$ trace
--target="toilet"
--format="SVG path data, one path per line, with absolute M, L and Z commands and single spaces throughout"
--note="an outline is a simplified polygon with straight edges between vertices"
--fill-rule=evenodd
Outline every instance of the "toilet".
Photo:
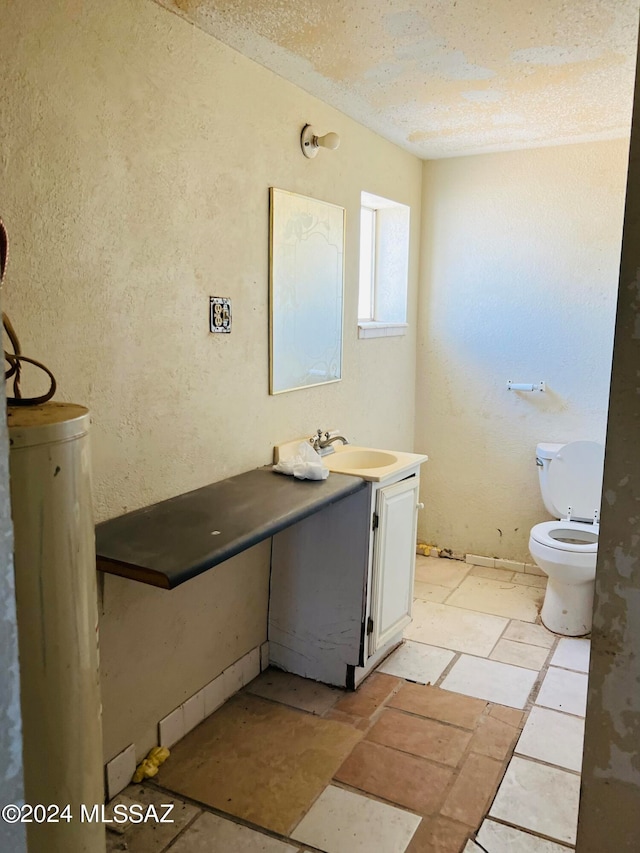
M 576 441 L 565 444 L 543 443 L 536 445 L 536 459 L 542 496 L 546 509 L 558 520 L 545 522 L 535 525 L 530 532 L 529 549 L 534 561 L 548 576 L 547 589 L 541 613 L 542 622 L 550 631 L 567 636 L 580 636 L 589 633 L 591 628 L 599 527 L 599 516 L 604 458 L 604 447 L 599 443 L 588 441 Z

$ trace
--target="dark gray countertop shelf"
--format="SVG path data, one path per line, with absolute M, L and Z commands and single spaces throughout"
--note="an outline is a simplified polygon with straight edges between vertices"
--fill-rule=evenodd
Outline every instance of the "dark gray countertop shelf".
M 333 473 L 324 481 L 299 480 L 275 472 L 268 466 L 253 470 L 100 523 L 96 528 L 96 554 L 98 570 L 167 589 L 172 589 L 319 510 L 366 487 L 365 481 L 357 477 Z

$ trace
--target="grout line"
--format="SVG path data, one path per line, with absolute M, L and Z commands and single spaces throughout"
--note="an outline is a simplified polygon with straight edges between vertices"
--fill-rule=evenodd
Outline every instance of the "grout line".
M 449 590 L 447 594 L 444 599 L 439 603 L 445 604 L 452 595 L 457 591 L 458 587 L 453 588 Z
M 497 645 L 501 640 L 506 639 L 504 635 L 511 625 L 513 621 L 523 621 L 521 620 L 514 620 L 513 618 L 509 618 L 508 621 L 499 637 L 494 645 L 494 646 L 489 654 L 491 654 L 494 652 Z
M 292 711 L 296 712 L 319 719 L 325 719 L 324 715 L 334 709 L 335 704 L 346 695 L 350 695 L 350 692 L 345 690 L 336 699 L 332 705 L 320 714 L 288 703 L 281 700 L 265 696 L 251 691 L 245 686 L 238 691 L 234 696 L 248 695 L 271 704 L 281 706 L 287 708 Z M 229 700 L 225 700 L 225 704 Z M 341 688 L 334 688 L 339 690 Z
M 487 816 L 487 819 L 504 826 L 518 830 L 537 839 L 548 841 L 556 844 L 564 848 L 568 851 L 574 851 L 575 847 L 569 843 L 564 841 L 561 841 L 548 835 L 540 834 L 527 827 L 523 827 L 517 824 L 509 822 L 507 819 L 494 816 Z
M 565 666 L 560 666 L 552 662 L 551 661 L 549 665 L 555 669 L 558 669 L 571 672 L 578 674 L 585 675 L 588 677 L 589 673 L 582 670 L 573 669 L 573 668 Z
M 178 840 L 189 830 L 190 830 L 197 820 L 201 817 L 204 812 L 201 809 L 178 833 L 168 844 L 168 845 L 161 850 L 160 853 L 166 853 L 166 851 L 170 851 L 172 847 L 174 847 Z M 127 846 L 123 849 L 128 849 L 128 843 Z M 126 842 L 126 837 L 122 840 Z
M 539 709 L 561 714 L 576 719 L 585 720 L 585 715 L 576 714 L 563 710 L 555 708 L 550 707 L 545 705 L 541 705 L 534 702 L 532 707 L 539 708 Z
M 580 779 L 581 771 L 577 771 L 560 765 L 545 761 L 536 757 L 517 752 L 517 743 L 512 757 L 517 757 L 521 759 L 530 761 L 537 764 L 564 771 L 570 774 L 578 776 Z
M 447 651 L 454 651 L 454 656 L 450 662 L 445 668 L 440 675 L 438 679 L 434 682 L 432 686 L 437 687 L 441 687 L 441 685 L 444 680 L 449 674 L 453 668 L 460 659 L 463 653 L 457 651 L 451 650 Z
M 472 734 L 476 731 L 473 729 L 465 728 L 449 721 L 442 720 L 432 717 L 426 717 L 416 712 L 407 711 L 403 709 L 393 706 L 389 706 L 388 710 L 392 710 L 410 717 L 437 723 L 443 726 L 449 727 L 463 733 Z M 460 696 L 464 698 L 476 699 L 478 697 L 468 697 L 463 694 L 456 693 L 452 691 L 446 691 L 453 696 Z M 430 758 L 425 758 L 424 760 L 438 764 L 440 763 Z M 489 704 L 500 704 L 498 703 L 488 703 L 488 700 L 478 699 Z M 396 747 L 388 747 L 386 748 L 397 749 Z M 377 744 L 379 745 L 386 746 L 386 744 Z M 451 765 L 442 765 L 444 766 L 451 767 Z M 500 706 L 504 708 L 509 706 Z M 520 709 L 511 709 L 515 711 Z M 414 755 L 416 753 L 407 753 Z M 404 751 L 399 749 L 396 751 Z M 376 743 L 375 741 L 368 741 Z
M 201 813 L 210 813 L 236 824 L 247 828 L 253 830 L 262 835 L 286 842 L 291 843 L 290 836 L 282 834 L 259 825 L 248 820 L 229 813 L 205 803 L 199 801 L 187 795 L 177 793 L 153 780 L 145 780 L 144 785 L 153 790 L 165 793 L 175 799 L 179 798 L 184 802 L 200 809 Z M 291 829 L 291 833 L 302 819 L 301 817 Z M 293 841 L 294 845 L 302 842 Z M 190 823 L 193 823 L 199 815 Z M 174 842 L 172 839 L 171 846 Z
M 519 732 L 506 756 L 501 761 L 502 766 L 500 774 L 494 790 L 487 804 L 481 819 L 479 825 L 475 831 L 477 833 L 482 824 L 482 822 L 488 818 L 489 813 L 502 784 L 513 757 L 514 751 L 520 736 L 520 732 Z
M 357 794 L 371 800 L 389 805 L 395 808 L 422 818 L 430 818 L 438 815 L 439 812 L 424 814 L 408 807 L 365 790 L 333 778 L 327 786 L 337 787 L 343 790 Z

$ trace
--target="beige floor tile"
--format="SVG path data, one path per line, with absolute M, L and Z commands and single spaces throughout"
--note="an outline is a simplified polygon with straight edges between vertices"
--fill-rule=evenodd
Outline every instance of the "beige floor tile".
M 486 708 L 486 702 L 481 700 L 456 694 L 439 688 L 414 684 L 406 684 L 389 702 L 389 707 L 394 707 L 412 714 L 447 723 L 458 727 L 474 730 Z
M 493 716 L 484 716 L 480 721 L 471 741 L 470 750 L 475 753 L 484 755 L 502 761 L 509 755 L 520 732 L 518 728 Z
M 497 644 L 490 656 L 490 659 L 535 670 L 540 671 L 544 665 L 549 654 L 549 649 L 539 646 L 516 642 L 511 640 L 501 639 Z
M 106 845 L 107 853 L 126 850 L 130 853 L 159 853 L 201 812 L 197 807 L 183 802 L 168 795 L 140 785 L 130 785 L 108 804 L 107 819 L 113 819 L 113 806 L 121 804 L 128 808 L 135 804 L 145 807 L 152 805 L 157 808 L 159 814 L 164 815 L 165 811 L 160 808 L 163 804 L 171 804 L 175 806 L 167 817 L 173 823 L 156 823 L 152 821 L 141 823 L 109 823 L 106 835 Z
M 342 691 L 342 696 L 336 704 L 333 710 L 351 715 L 356 717 L 367 718 L 371 717 L 377 710 L 403 683 L 401 679 L 381 672 L 374 672 L 362 683 L 356 691 L 350 692 Z
M 452 606 L 417 600 L 413 604 L 413 622 L 405 630 L 405 638 L 434 646 L 483 656 L 487 656 L 492 650 L 507 624 L 507 619 Z
M 335 786 L 329 786 L 320 796 L 292 834 L 292 838 L 328 853 L 371 853 L 377 851 L 388 853 L 404 853 L 421 820 L 419 816 Z
M 315 800 L 362 736 L 354 727 L 314 716 L 244 693 L 235 696 L 175 746 L 171 756 L 161 768 L 157 779 L 160 785 L 167 789 L 260 826 L 286 835 Z
M 407 680 L 425 684 L 434 684 L 454 658 L 456 654 L 451 651 L 407 640 L 390 655 L 377 670 Z
M 550 663 L 554 666 L 581 672 L 588 673 L 590 656 L 591 640 L 584 638 L 562 638 L 559 642 L 552 659 Z
M 534 622 L 538 616 L 544 597 L 543 592 L 539 589 L 520 585 L 510 582 L 503 582 L 484 578 L 470 577 L 465 579 L 447 600 L 448 605 L 465 608 L 473 611 L 530 622 Z
M 489 812 L 489 816 L 568 844 L 575 844 L 578 812 L 580 776 L 568 772 L 514 756 L 509 765 L 504 778 Z
M 477 849 L 494 853 L 570 853 L 568 848 L 522 831 L 490 820 L 484 820 L 477 837 L 479 842 L 483 847 Z
M 494 567 L 474 566 L 470 571 L 469 576 L 480 577 L 502 581 L 511 581 L 514 573 L 513 571 L 507 571 L 503 569 L 499 569 Z
M 247 692 L 296 708 L 315 714 L 321 715 L 330 709 L 343 694 L 344 692 L 328 686 L 293 674 L 270 668 L 255 679 L 245 688 Z
M 415 574 L 416 580 L 425 583 L 433 584 L 451 589 L 455 589 L 471 570 L 471 565 L 458 560 L 417 556 Z
M 509 624 L 502 638 L 527 644 L 540 646 L 548 649 L 552 647 L 556 639 L 556 635 L 549 631 L 542 625 L 512 620 Z
M 215 850 L 224 853 L 297 853 L 299 847 L 281 841 L 211 813 L 203 813 L 171 848 L 171 853 L 210 853 Z
M 366 736 L 366 740 L 397 750 L 453 767 L 457 765 L 464 754 L 471 737 L 469 732 L 441 722 L 391 709 L 385 709 L 378 720 Z
M 475 829 L 484 816 L 496 789 L 503 769 L 503 763 L 482 755 L 470 754 L 466 760 L 446 798 L 441 814 Z
M 452 589 L 444 586 L 441 586 L 416 580 L 414 584 L 414 598 L 441 603 L 451 594 Z
M 332 708 L 324 715 L 323 719 L 331 720 L 349 725 L 363 732 L 367 731 L 371 724 L 371 721 L 366 716 L 365 718 L 337 710 Z
M 459 853 L 470 833 L 470 828 L 463 824 L 441 817 L 424 818 L 407 849 L 407 853 Z
M 547 581 L 546 574 L 544 577 L 530 574 L 515 572 L 514 571 L 512 581 L 525 586 L 535 587 L 541 589 L 546 589 Z
M 342 783 L 421 814 L 437 813 L 453 775 L 453 771 L 420 757 L 375 743 L 364 741 L 357 745 L 336 774 L 335 779 Z
M 516 748 L 516 753 L 567 769 L 581 772 L 585 725 L 584 719 L 537 706 L 532 708 Z
M 524 708 L 539 673 L 528 669 L 462 654 L 443 681 L 441 687 L 443 689 L 482 699 L 502 705 L 519 709 Z
M 489 711 L 490 715 L 517 728 L 521 727 L 524 714 L 516 709 L 498 705 L 492 705 Z
M 579 673 L 550 666 L 545 677 L 535 702 L 536 705 L 547 707 L 551 709 L 583 717 L 585 716 L 588 684 L 588 677 L 586 673 Z

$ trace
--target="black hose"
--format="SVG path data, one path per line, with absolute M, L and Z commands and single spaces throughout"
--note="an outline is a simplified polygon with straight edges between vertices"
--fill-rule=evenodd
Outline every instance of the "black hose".
M 9 366 L 5 373 L 5 381 L 13 377 L 13 396 L 7 396 L 7 403 L 16 406 L 32 406 L 44 403 L 53 397 L 58 387 L 53 373 L 42 363 L 29 357 L 22 355 L 19 339 L 8 316 L 3 311 L 2 316 L 3 327 L 8 337 L 13 351 L 9 353 L 5 348 L 4 353 L 5 360 Z M 50 387 L 46 393 L 38 397 L 22 397 L 20 386 L 22 364 L 26 362 L 35 366 L 47 374 L 50 380 Z M 8 233 L 0 217 L 0 288 L 3 281 L 8 258 Z

